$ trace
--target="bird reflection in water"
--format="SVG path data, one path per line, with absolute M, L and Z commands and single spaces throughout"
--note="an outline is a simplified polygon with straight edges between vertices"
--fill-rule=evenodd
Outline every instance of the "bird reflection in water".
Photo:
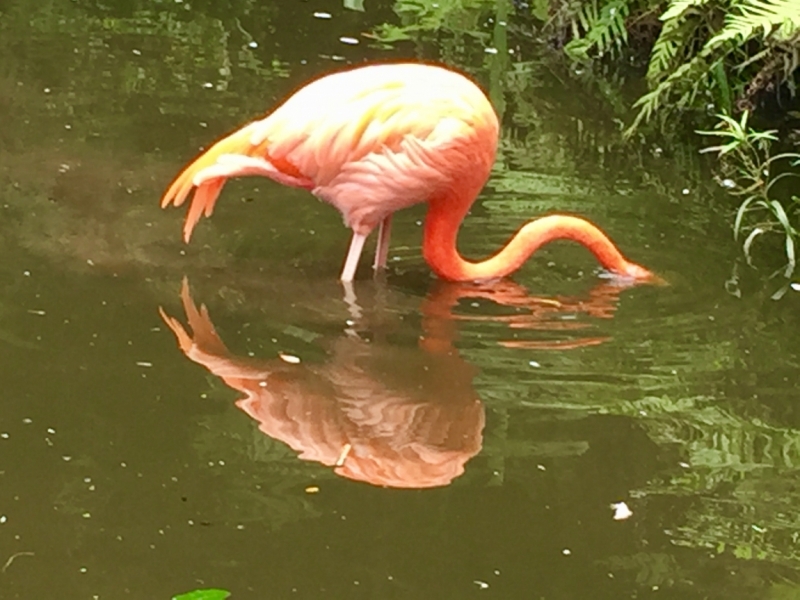
M 380 486 L 398 488 L 427 488 L 444 486 L 463 473 L 466 462 L 480 451 L 485 418 L 483 406 L 472 385 L 478 369 L 461 358 L 453 344 L 459 319 L 505 322 L 511 329 L 572 330 L 587 324 L 558 319 L 558 315 L 584 313 L 597 318 L 612 318 L 621 288 L 601 283 L 586 300 L 534 298 L 514 282 L 502 281 L 489 284 L 455 284 L 438 282 L 421 304 L 422 326 L 419 348 L 406 348 L 378 341 L 365 341 L 351 328 L 334 341 L 324 364 L 306 364 L 285 355 L 278 359 L 263 360 L 234 356 L 220 339 L 204 305 L 196 307 L 185 279 L 180 293 L 188 322 L 188 329 L 160 308 L 161 316 L 177 338 L 179 346 L 189 359 L 203 366 L 245 396 L 235 404 L 257 422 L 261 431 L 291 447 L 303 459 L 332 467 L 339 476 Z M 562 340 L 498 342 L 509 348 L 565 349 L 602 343 L 606 337 L 579 337 Z M 488 300 L 514 312 L 489 316 L 456 314 L 457 303 L 466 299 Z

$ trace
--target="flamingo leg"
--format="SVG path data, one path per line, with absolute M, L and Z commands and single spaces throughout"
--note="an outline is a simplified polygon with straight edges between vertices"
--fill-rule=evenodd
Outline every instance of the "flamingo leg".
M 374 264 L 373 267 L 375 271 L 385 268 L 387 263 L 391 229 L 391 215 L 389 215 L 380 223 Z
M 353 280 L 367 235 L 358 234 L 354 232 L 351 241 L 349 249 L 341 275 L 340 280 L 344 282 L 350 282 Z

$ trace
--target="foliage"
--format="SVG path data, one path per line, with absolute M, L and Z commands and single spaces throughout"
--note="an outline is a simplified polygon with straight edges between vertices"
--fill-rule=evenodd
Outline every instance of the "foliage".
M 173 600 L 224 600 L 230 596 L 230 592 L 220 589 L 201 589 L 179 595 L 173 597 Z
M 637 53 L 650 47 L 646 78 L 649 90 L 634 103 L 637 113 L 627 132 L 629 136 L 644 123 L 657 118 L 662 127 L 674 123 L 674 114 L 679 111 L 720 112 L 731 114 L 737 109 L 754 109 L 759 92 L 780 90 L 783 85 L 794 96 L 800 53 L 800 0 L 582 0 L 575 2 L 564 0 L 545 0 L 546 25 L 555 39 L 570 36 L 563 49 L 571 59 L 585 63 L 607 56 L 635 60 Z M 540 2 L 532 14 L 542 15 Z
M 744 236 L 743 249 L 748 262 L 752 266 L 751 253 L 752 245 L 756 238 L 768 232 L 778 232 L 783 236 L 787 264 L 783 271 L 786 278 L 792 277 L 796 266 L 796 246 L 798 238 L 797 218 L 800 211 L 800 198 L 793 194 L 788 209 L 774 195 L 774 184 L 787 177 L 799 175 L 791 168 L 800 165 L 800 153 L 783 153 L 770 156 L 771 145 L 777 141 L 776 131 L 757 131 L 748 125 L 749 112 L 745 111 L 739 121 L 725 115 L 720 115 L 716 129 L 712 131 L 697 131 L 702 135 L 721 137 L 722 143 L 704 148 L 703 152 L 716 152 L 731 173 L 733 178 L 724 180 L 724 185 L 735 196 L 742 198 L 733 226 L 735 239 Z M 775 174 L 775 163 L 790 162 L 790 170 Z
M 583 4 L 571 22 L 571 27 L 573 38 L 564 48 L 565 52 L 572 58 L 582 60 L 588 59 L 590 51 L 597 51 L 600 55 L 613 50 L 619 51 L 627 43 L 628 39 L 625 23 L 629 15 L 630 6 L 627 0 L 611 0 L 599 7 L 596 0 L 592 0 Z
M 741 108 L 753 107 L 753 97 L 760 91 L 785 84 L 794 92 L 794 79 L 800 58 L 800 0 L 673 0 L 660 17 L 663 25 L 651 52 L 647 75 L 651 91 L 642 96 L 635 104 L 639 111 L 630 128 L 629 133 L 659 112 L 663 123 L 675 109 L 702 108 L 710 102 L 720 111 L 731 114 L 734 97 Z

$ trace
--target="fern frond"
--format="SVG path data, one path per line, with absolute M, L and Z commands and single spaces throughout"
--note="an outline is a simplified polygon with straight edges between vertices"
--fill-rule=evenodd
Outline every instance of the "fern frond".
M 764 39 L 774 32 L 779 39 L 788 39 L 800 33 L 800 0 L 741 0 L 736 6 L 740 14 L 729 13 L 726 17 L 723 29 L 709 41 L 708 45 L 716 46 L 730 40 L 738 39 L 745 41 L 754 37 L 762 30 Z
M 705 49 L 688 61 L 682 64 L 673 71 L 650 92 L 641 96 L 632 107 L 640 109 L 632 124 L 624 133 L 624 137 L 630 137 L 637 128 L 644 122 L 648 122 L 654 113 L 664 104 L 664 100 L 671 94 L 679 90 L 685 91 L 676 101 L 671 103 L 674 107 L 683 108 L 691 104 L 699 92 L 701 85 L 705 80 L 704 74 L 708 74 L 714 66 L 709 64 L 710 55 Z M 686 86 L 687 82 L 692 82 L 687 91 Z
M 574 39 L 567 44 L 564 49 L 568 55 L 575 59 L 587 59 L 590 51 L 595 49 L 601 54 L 613 49 L 620 50 L 627 42 L 627 30 L 625 26 L 625 22 L 629 14 L 630 6 L 626 0 L 610 0 L 599 9 L 596 0 L 586 3 L 577 15 L 578 23 L 573 23 L 573 31 Z M 583 34 L 579 33 L 582 28 Z
M 651 86 L 655 84 L 673 69 L 679 55 L 683 54 L 683 50 L 693 39 L 697 26 L 693 21 L 682 18 L 674 18 L 665 22 L 659 35 L 652 48 L 646 77 Z
M 708 4 L 710 0 L 673 0 L 666 11 L 661 15 L 660 19 L 665 22 L 682 17 L 686 13 L 688 9 Z

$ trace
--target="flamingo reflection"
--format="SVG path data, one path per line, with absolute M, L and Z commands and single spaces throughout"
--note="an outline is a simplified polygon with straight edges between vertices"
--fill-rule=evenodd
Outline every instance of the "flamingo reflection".
M 332 467 L 339 476 L 380 486 L 399 488 L 428 488 L 447 485 L 464 472 L 466 462 L 480 451 L 485 418 L 483 406 L 472 385 L 477 369 L 462 359 L 453 345 L 458 319 L 490 320 L 505 323 L 511 328 L 548 330 L 559 327 L 558 315 L 583 312 L 599 319 L 612 317 L 620 289 L 608 286 L 594 290 L 588 300 L 532 298 L 520 285 L 505 281 L 486 285 L 438 283 L 421 305 L 423 334 L 418 349 L 365 341 L 352 331 L 336 339 L 324 364 L 301 364 L 284 355 L 283 359 L 260 360 L 234 356 L 219 338 L 205 305 L 196 306 L 184 279 L 181 296 L 189 328 L 159 309 L 185 355 L 245 395 L 235 404 L 257 422 L 262 432 L 289 445 L 303 459 Z M 456 314 L 454 310 L 462 299 L 484 299 L 512 310 L 512 314 L 485 316 Z M 567 348 L 602 343 L 603 337 L 584 337 L 565 341 L 499 342 L 506 347 Z M 581 324 L 563 320 L 561 329 L 573 330 Z

